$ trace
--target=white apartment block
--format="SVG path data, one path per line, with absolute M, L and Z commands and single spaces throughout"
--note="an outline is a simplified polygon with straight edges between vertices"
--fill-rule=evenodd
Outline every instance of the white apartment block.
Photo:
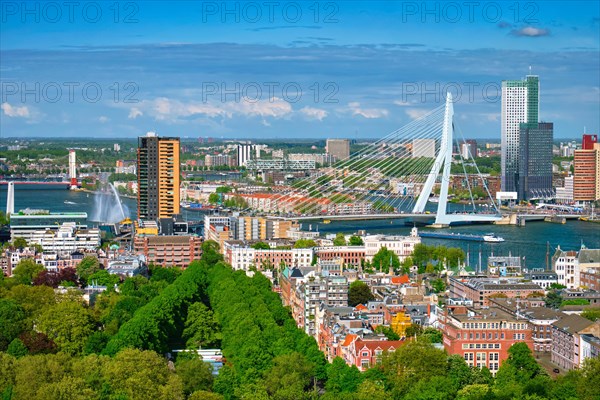
M 223 252 L 225 261 L 231 265 L 234 270 L 242 270 L 247 271 L 253 267 L 260 269 L 267 265 L 277 268 L 284 262 L 286 266 L 293 267 L 310 267 L 312 262 L 314 253 L 313 248 L 301 249 L 256 249 L 249 247 L 240 245 L 239 242 L 231 241 L 226 241 L 223 245 Z
M 44 251 L 51 252 L 56 252 L 60 254 L 71 253 L 78 250 L 83 251 L 95 251 L 101 244 L 99 229 L 94 228 L 90 229 L 84 229 L 78 230 L 75 222 L 63 223 L 57 231 L 45 230 L 40 230 L 33 232 L 29 240 L 30 243 L 41 245 Z
M 558 277 L 558 284 L 564 285 L 569 289 L 578 289 L 581 285 L 580 276 L 581 272 L 585 272 L 589 269 L 596 268 L 600 268 L 600 249 L 588 249 L 583 247 L 578 251 L 563 251 L 559 246 L 552 258 L 552 266 Z
M 414 249 L 415 245 L 421 243 L 421 239 L 418 235 L 417 231 L 414 227 L 410 236 L 396 236 L 374 235 L 367 236 L 363 238 L 365 249 L 365 257 L 368 262 L 372 261 L 374 255 L 383 247 L 385 247 L 389 250 L 393 251 L 399 258 L 401 262 L 407 257 L 411 255 Z
M 563 251 L 558 248 L 553 258 L 553 268 L 558 277 L 558 284 L 564 285 L 569 289 L 577 289 L 580 285 L 580 275 L 578 259 L 578 253 L 575 251 Z

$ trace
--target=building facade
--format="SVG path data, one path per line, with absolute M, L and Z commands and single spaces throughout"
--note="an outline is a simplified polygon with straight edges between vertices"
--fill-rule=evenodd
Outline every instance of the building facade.
M 545 197 L 549 197 L 553 195 L 552 176 L 552 159 L 553 155 L 552 151 L 553 141 L 553 123 L 542 122 L 537 124 L 529 123 L 524 123 L 520 124 L 519 135 L 519 153 L 517 191 L 519 200 L 529 200 L 533 198 Z
M 185 268 L 194 260 L 201 258 L 202 252 L 201 246 L 202 242 L 201 238 L 196 236 L 165 236 L 156 236 L 136 237 L 134 240 L 134 252 L 145 257 L 146 262 L 165 267 L 169 266 L 173 266 Z
M 169 137 L 158 137 L 155 133 L 149 132 L 146 136 L 138 138 L 138 219 L 157 220 L 163 218 L 171 218 L 180 212 L 180 143 L 179 138 Z
M 508 350 L 514 343 L 524 342 L 533 351 L 533 341 L 531 325 L 528 321 L 518 319 L 508 313 L 493 307 L 483 310 L 476 310 L 461 306 L 449 306 L 440 318 L 443 334 L 443 345 L 448 354 L 461 355 L 469 366 L 480 368 L 486 367 L 495 375 L 503 361 L 508 358 Z
M 600 143 L 597 143 L 597 135 L 588 135 L 584 135 L 584 144 L 583 148 L 575 151 L 574 158 L 573 197 L 575 201 L 595 201 L 600 200 Z M 592 137 L 587 139 L 586 136 Z
M 509 192 L 517 192 L 519 168 L 520 137 L 521 123 L 531 124 L 531 126 L 538 123 L 539 105 L 539 77 L 530 75 L 523 80 L 507 80 L 502 82 L 501 134 L 501 159 L 502 191 Z
M 327 139 L 326 144 L 326 153 L 333 157 L 337 160 L 344 160 L 350 157 L 350 141 L 347 139 Z

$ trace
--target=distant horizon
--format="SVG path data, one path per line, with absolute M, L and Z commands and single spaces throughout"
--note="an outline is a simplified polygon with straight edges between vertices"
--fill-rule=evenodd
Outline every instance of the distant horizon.
M 236 141 L 269 142 L 282 142 L 297 143 L 306 142 L 325 141 L 329 139 L 347 139 L 353 141 L 374 141 L 382 139 L 385 136 L 374 138 L 369 138 L 361 137 L 357 138 L 336 136 L 316 138 L 300 138 L 290 139 L 246 137 L 224 138 L 209 137 L 205 136 L 192 137 L 188 137 L 173 135 L 164 135 L 158 134 L 158 136 L 178 137 L 183 141 L 192 141 L 197 143 L 200 138 L 204 139 L 209 138 L 215 142 Z M 136 141 L 138 137 L 146 136 L 144 135 L 133 137 L 89 137 L 83 138 L 74 136 L 70 137 L 64 136 L 55 137 L 49 136 L 6 137 L 0 137 L 0 144 L 2 141 L 21 140 L 33 140 L 37 141 L 42 140 L 65 141 L 76 139 L 82 141 Z M 484 142 L 496 142 L 500 143 L 501 138 L 471 137 L 465 137 L 465 140 L 474 140 Z M 565 137 L 553 138 L 553 142 L 568 141 L 576 141 L 581 142 L 582 136 L 577 137 Z M 584 133 L 590 135 L 596 134 L 595 132 Z M 209 144 L 206 141 L 201 144 Z

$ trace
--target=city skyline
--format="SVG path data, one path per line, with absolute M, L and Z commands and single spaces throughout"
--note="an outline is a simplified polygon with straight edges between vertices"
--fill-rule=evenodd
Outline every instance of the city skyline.
M 152 130 L 164 136 L 275 139 L 290 137 L 367 139 L 382 137 L 445 101 L 445 89 L 461 94 L 456 106 L 458 126 L 466 138 L 500 139 L 501 80 L 533 74 L 542 76 L 540 121 L 554 121 L 556 138 L 578 138 L 583 132 L 596 133 L 599 129 L 600 85 L 598 52 L 599 6 L 591 2 L 577 3 L 565 10 L 553 2 L 519 3 L 516 11 L 501 3 L 490 3 L 485 10 L 453 10 L 440 3 L 428 3 L 428 9 L 420 9 L 422 3 L 317 3 L 318 10 L 305 3 L 291 3 L 285 10 L 260 10 L 262 18 L 255 18 L 239 3 L 229 3 L 229 9 L 219 9 L 223 3 L 181 3 L 186 6 L 165 14 L 163 3 L 141 3 L 133 8 L 110 9 L 98 2 L 102 17 L 94 24 L 90 9 L 74 11 L 72 24 L 65 9 L 60 16 L 32 1 L 29 14 L 16 2 L 16 9 L 3 6 L 0 45 L 1 96 L 0 137 L 78 137 L 136 137 Z M 355 26 L 370 25 L 368 32 L 357 32 Z M 491 4 L 500 16 L 491 18 Z M 292 14 L 292 6 L 299 10 L 299 18 Z

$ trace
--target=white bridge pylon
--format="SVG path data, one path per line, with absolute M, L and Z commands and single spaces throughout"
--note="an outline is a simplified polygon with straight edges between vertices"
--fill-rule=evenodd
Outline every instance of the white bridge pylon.
M 448 91 L 446 99 L 442 136 L 439 152 L 435 160 L 413 209 L 413 213 L 423 213 L 441 169 L 441 183 L 439 199 L 435 222 L 435 226 L 448 226 L 453 223 L 468 222 L 492 222 L 500 220 L 502 217 L 498 215 L 468 214 L 447 214 L 448 193 L 452 160 L 453 127 L 453 119 L 454 113 L 452 95 Z

